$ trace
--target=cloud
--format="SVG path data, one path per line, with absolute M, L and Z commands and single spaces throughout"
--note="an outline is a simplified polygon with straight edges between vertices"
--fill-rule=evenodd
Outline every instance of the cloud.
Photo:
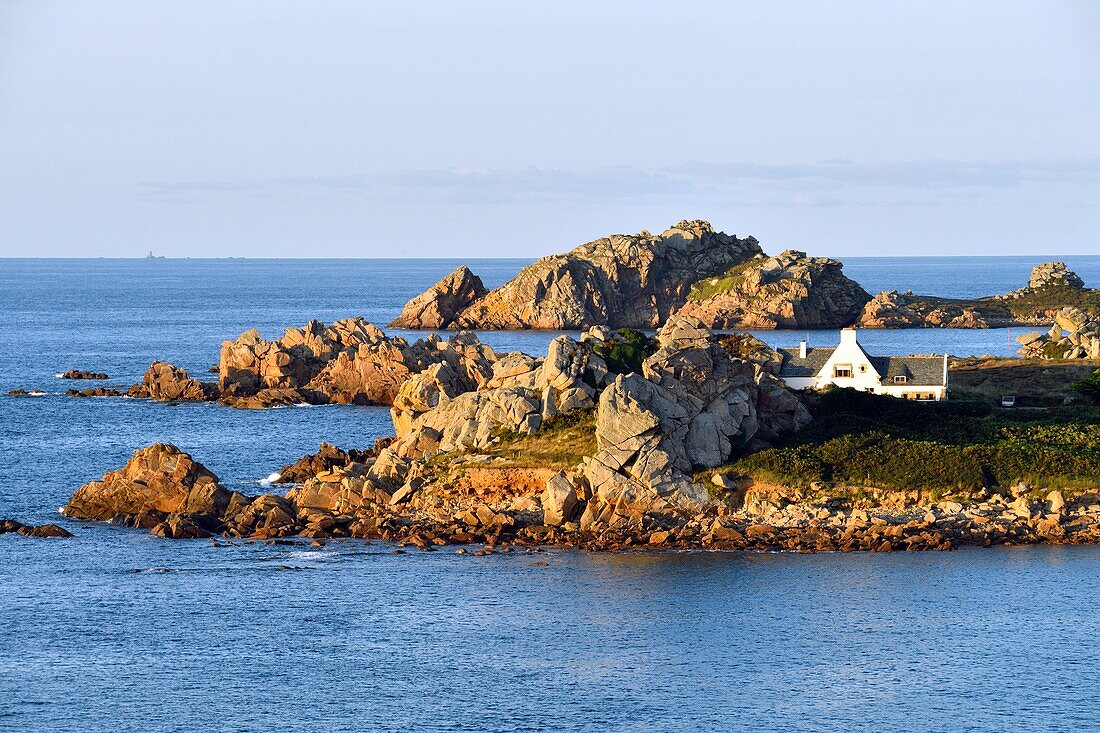
M 1100 158 L 1073 160 L 925 161 L 863 162 L 836 160 L 808 164 L 720 163 L 691 162 L 675 166 L 650 169 L 622 166 L 583 170 L 530 167 L 511 169 L 472 168 L 395 170 L 361 174 L 296 176 L 254 181 L 152 181 L 136 185 L 138 196 L 164 201 L 199 196 L 325 197 L 336 195 L 364 196 L 379 200 L 475 204 L 546 203 L 586 200 L 611 204 L 677 200 L 734 202 L 744 206 L 834 207 L 838 206 L 927 205 L 971 199 L 1010 189 L 1059 186 L 1090 187 L 1100 184 Z

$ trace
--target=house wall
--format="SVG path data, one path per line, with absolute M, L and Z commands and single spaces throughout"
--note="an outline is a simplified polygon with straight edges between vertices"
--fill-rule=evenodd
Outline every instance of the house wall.
M 879 394 L 883 394 L 895 397 L 914 399 L 928 399 L 927 395 L 932 395 L 930 398 L 937 401 L 945 399 L 947 394 L 945 388 L 941 386 L 925 386 L 910 384 L 902 385 L 879 385 L 875 392 Z
M 842 329 L 840 343 L 816 377 L 815 387 L 821 389 L 831 384 L 863 391 L 872 391 L 880 385 L 881 377 L 872 365 L 867 355 L 856 341 L 856 333 L 854 329 Z M 852 365 L 852 378 L 833 378 L 834 367 L 838 365 Z

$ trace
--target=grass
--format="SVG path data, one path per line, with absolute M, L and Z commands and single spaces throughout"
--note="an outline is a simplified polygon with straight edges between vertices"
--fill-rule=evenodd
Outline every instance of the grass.
M 722 275 L 700 280 L 693 284 L 688 295 L 688 301 L 701 301 L 716 295 L 735 289 L 742 281 L 745 272 L 753 266 L 763 261 L 759 258 L 754 258 L 733 266 Z
M 492 463 L 493 467 L 510 468 L 548 468 L 560 470 L 576 467 L 584 456 L 591 456 L 597 452 L 595 434 L 595 411 L 591 410 L 551 419 L 543 424 L 542 429 L 536 434 L 528 435 L 511 432 L 503 433 L 498 442 L 488 448 L 477 450 L 479 454 L 492 456 L 498 459 Z
M 1094 361 L 1078 360 L 1047 360 L 1012 358 L 969 358 L 955 361 L 951 364 L 950 380 L 952 395 L 965 399 L 983 401 L 992 406 L 999 406 L 1002 395 L 1016 395 L 1018 407 L 1048 407 L 1061 405 L 1067 402 L 1085 402 L 1085 396 L 1073 387 L 1074 383 L 1087 378 L 1100 364 Z
M 1065 306 L 1073 306 L 1092 313 L 1100 313 L 1100 290 L 1075 288 L 1070 286 L 1052 285 L 1041 289 L 1025 293 L 1021 298 L 1003 301 L 1015 316 L 1025 318 L 1059 309 Z
M 1033 410 L 999 411 L 979 402 L 917 403 L 844 390 L 834 390 L 817 398 L 811 409 L 816 420 L 782 446 L 742 457 L 727 468 L 761 481 L 803 488 L 817 481 L 890 490 L 972 491 L 986 487 L 1009 486 L 1021 480 L 1036 488 L 1082 489 L 1100 487 L 1100 408 L 1080 406 Z

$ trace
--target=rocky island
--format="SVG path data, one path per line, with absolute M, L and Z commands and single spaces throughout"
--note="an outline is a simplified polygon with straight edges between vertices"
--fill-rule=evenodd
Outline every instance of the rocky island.
M 544 358 L 514 352 L 483 363 L 477 379 L 442 359 L 406 376 L 391 399 L 394 435 L 368 449 L 346 452 L 330 445 L 284 469 L 295 482 L 287 493 L 249 496 L 226 489 L 212 472 L 175 446 L 158 444 L 138 451 L 126 466 L 78 489 L 63 510 L 66 516 L 140 527 L 166 538 L 221 536 L 269 541 L 284 537 L 385 539 L 426 549 L 477 544 L 481 553 L 520 546 L 569 545 L 592 549 L 663 548 L 757 549 L 811 551 L 948 549 L 963 543 L 1100 542 L 1100 435 L 1092 408 L 1050 408 L 1008 423 L 974 402 L 922 404 L 839 390 L 819 396 L 794 394 L 776 376 L 782 356 L 751 336 L 715 334 L 694 318 L 673 315 L 652 339 L 630 330 L 588 329 L 578 341 L 564 335 L 552 341 Z
M 713 329 L 779 329 L 834 328 L 856 325 L 866 328 L 902 328 L 925 327 L 982 328 L 1049 323 L 1055 312 L 1070 305 L 1096 316 L 1100 311 L 1100 291 L 1086 288 L 1080 278 L 1060 262 L 1043 263 L 1033 269 L 1027 286 L 1010 293 L 963 300 L 888 290 L 872 296 L 842 272 L 842 262 L 791 249 L 767 258 L 754 236 L 742 239 L 716 231 L 707 221 L 681 221 L 661 234 L 612 235 L 582 245 L 564 254 L 545 257 L 522 269 L 515 278 L 488 292 L 479 278 L 464 265 L 409 302 L 390 326 L 411 329 L 524 329 L 577 330 L 596 325 L 655 329 L 673 313 L 695 317 Z

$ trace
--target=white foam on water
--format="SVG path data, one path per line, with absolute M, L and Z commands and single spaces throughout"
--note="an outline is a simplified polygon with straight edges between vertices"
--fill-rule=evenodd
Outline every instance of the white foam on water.
M 280 479 L 281 475 L 277 472 L 275 472 L 270 474 L 265 478 L 258 481 L 259 484 L 263 486 L 269 486 Z

